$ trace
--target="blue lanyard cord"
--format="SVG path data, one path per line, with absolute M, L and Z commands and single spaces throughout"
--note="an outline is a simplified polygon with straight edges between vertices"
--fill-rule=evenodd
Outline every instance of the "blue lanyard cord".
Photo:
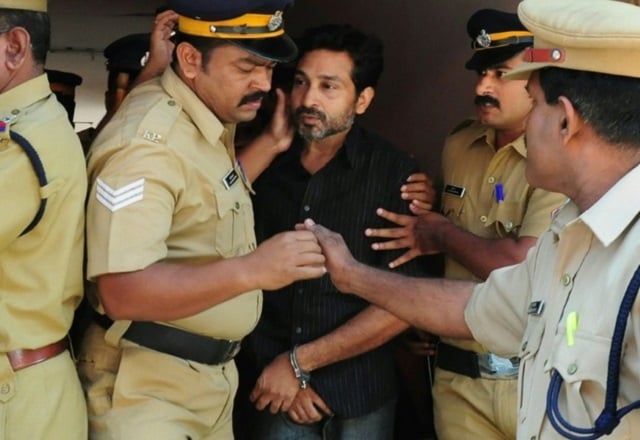
M 553 371 L 547 394 L 547 415 L 553 427 L 558 433 L 571 440 L 592 440 L 611 433 L 625 415 L 632 410 L 640 407 L 640 399 L 620 409 L 616 408 L 619 388 L 619 377 L 623 340 L 627 324 L 627 320 L 640 288 L 640 266 L 638 266 L 627 288 L 619 309 L 609 353 L 607 379 L 604 408 L 596 420 L 594 426 L 589 428 L 580 428 L 572 425 L 562 417 L 558 405 L 558 399 L 563 380 L 557 369 Z

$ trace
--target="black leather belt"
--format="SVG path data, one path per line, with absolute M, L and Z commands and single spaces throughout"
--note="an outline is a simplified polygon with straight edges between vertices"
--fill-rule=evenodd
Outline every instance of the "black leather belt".
M 444 343 L 440 342 L 437 348 L 436 366 L 444 370 L 467 376 L 474 379 L 481 377 L 480 372 L 479 364 L 476 353 L 471 351 L 461 349 L 457 347 Z
M 225 363 L 234 358 L 240 349 L 240 341 L 222 340 L 196 334 L 150 321 L 133 321 L 122 337 L 147 348 L 188 360 L 210 365 L 216 365 Z M 96 314 L 95 322 L 107 330 L 114 322 L 104 315 Z

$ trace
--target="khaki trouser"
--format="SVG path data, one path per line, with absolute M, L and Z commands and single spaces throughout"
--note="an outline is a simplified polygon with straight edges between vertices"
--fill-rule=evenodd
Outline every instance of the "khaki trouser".
M 463 440 L 467 439 L 498 440 L 510 440 L 516 438 L 517 422 L 517 378 L 505 378 L 491 379 L 479 378 L 475 379 L 459 374 L 436 368 L 434 385 L 432 389 L 434 405 L 434 419 L 437 436 L 439 440 Z
M 37 439 L 66 440 L 85 440 L 87 436 L 87 411 L 75 367 L 68 350 L 41 363 L 13 372 L 6 355 L 0 355 L 0 439 L 7 440 Z
M 233 361 L 217 366 L 210 366 L 188 361 L 151 350 L 123 341 L 123 348 L 112 347 L 104 339 L 105 331 L 93 323 L 89 328 L 82 343 L 78 361 L 78 369 L 87 396 L 91 439 L 151 439 L 156 440 L 195 439 L 232 439 L 232 414 L 233 400 L 238 384 L 237 370 Z

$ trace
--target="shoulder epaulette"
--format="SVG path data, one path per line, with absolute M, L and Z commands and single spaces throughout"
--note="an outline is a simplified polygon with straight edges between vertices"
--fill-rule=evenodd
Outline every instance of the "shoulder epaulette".
M 166 142 L 167 135 L 171 130 L 178 117 L 182 109 L 181 105 L 171 98 L 167 97 L 160 100 L 148 110 L 138 127 L 136 135 L 141 138 L 154 143 L 162 144 Z

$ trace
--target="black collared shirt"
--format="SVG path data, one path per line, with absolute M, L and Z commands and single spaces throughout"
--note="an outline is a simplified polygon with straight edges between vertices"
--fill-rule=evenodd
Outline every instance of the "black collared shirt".
M 375 214 L 376 208 L 383 207 L 395 212 L 408 213 L 408 203 L 400 198 L 400 188 L 408 176 L 418 170 L 418 163 L 407 154 L 392 147 L 388 142 L 356 125 L 351 130 L 344 145 L 327 165 L 312 176 L 301 166 L 302 140 L 296 139 L 289 151 L 280 155 L 255 183 L 254 205 L 257 236 L 259 243 L 279 232 L 293 229 L 295 224 L 309 218 L 333 230 L 341 233 L 356 259 L 370 265 L 382 268 L 403 252 L 385 252 L 371 250 L 371 244 L 379 239 L 368 238 L 363 234 L 367 227 L 384 227 L 390 225 Z M 257 328 L 249 337 L 259 367 L 263 368 L 277 355 L 289 350 L 295 345 L 314 340 L 332 331 L 365 309 L 369 304 L 356 296 L 339 293 L 327 275 L 319 279 L 297 282 L 276 292 L 265 291 L 263 312 Z M 397 381 L 391 343 L 365 354 L 313 371 L 311 385 L 338 416 L 355 417 L 369 413 L 397 395 Z M 426 276 L 430 270 L 422 260 L 414 260 L 397 269 L 405 274 Z M 402 292 L 388 292 L 396 296 Z

